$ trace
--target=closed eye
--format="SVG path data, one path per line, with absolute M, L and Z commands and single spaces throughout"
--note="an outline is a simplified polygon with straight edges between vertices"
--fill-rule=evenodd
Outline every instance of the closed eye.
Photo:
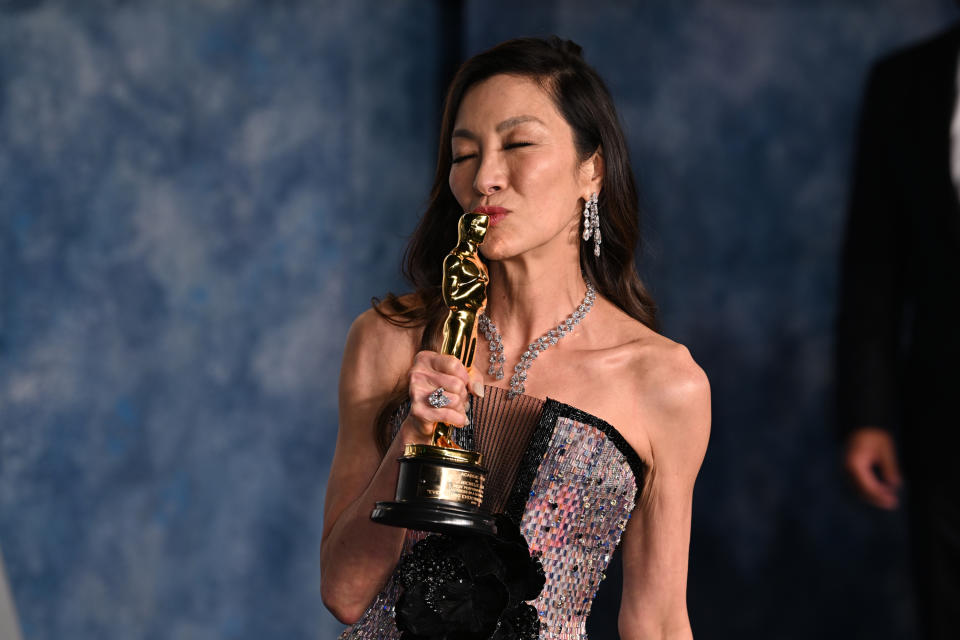
M 504 145 L 504 150 L 508 150 L 522 147 L 531 146 L 535 143 L 522 141 L 518 141 Z M 453 157 L 451 161 L 452 164 L 457 164 L 466 160 L 476 157 L 476 152 Z

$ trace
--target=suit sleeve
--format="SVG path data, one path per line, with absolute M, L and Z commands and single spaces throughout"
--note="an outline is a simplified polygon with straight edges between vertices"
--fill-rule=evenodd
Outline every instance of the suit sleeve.
M 843 249 L 837 336 L 837 376 L 839 435 L 844 438 L 859 427 L 870 426 L 892 429 L 897 422 L 899 390 L 900 338 L 906 295 L 906 249 L 910 244 L 906 237 L 908 220 L 898 185 L 901 178 L 896 170 L 898 159 L 891 141 L 896 139 L 898 95 L 895 70 L 881 63 L 870 72 L 861 111 L 846 232 Z

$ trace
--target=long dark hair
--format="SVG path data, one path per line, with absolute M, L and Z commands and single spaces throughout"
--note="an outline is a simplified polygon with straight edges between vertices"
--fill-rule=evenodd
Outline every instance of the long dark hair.
M 396 326 L 422 327 L 420 349 L 436 349 L 447 310 L 439 297 L 443 258 L 457 242 L 457 220 L 462 212 L 449 186 L 452 129 L 463 97 L 471 87 L 495 75 L 506 74 L 533 78 L 548 92 L 565 121 L 572 127 L 578 157 L 582 162 L 598 151 L 602 151 L 604 172 L 599 201 L 602 254 L 597 259 L 591 250 L 580 251 L 580 269 L 602 295 L 646 326 L 657 329 L 656 306 L 644 286 L 635 267 L 635 253 L 639 239 L 639 212 L 637 191 L 621 126 L 609 91 L 597 72 L 584 61 L 580 45 L 554 36 L 548 39 L 522 38 L 507 41 L 466 61 L 458 70 L 447 93 L 441 127 L 436 169 L 428 206 L 409 242 L 404 257 L 403 273 L 416 289 L 413 295 L 400 298 L 391 293 L 382 300 L 374 299 L 373 308 Z M 383 407 L 377 421 L 377 443 L 385 452 L 391 439 L 386 426 L 407 393 L 403 388 Z

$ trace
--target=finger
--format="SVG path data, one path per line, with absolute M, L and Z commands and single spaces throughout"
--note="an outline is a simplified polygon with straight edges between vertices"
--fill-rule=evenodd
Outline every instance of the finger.
M 899 504 L 899 498 L 895 491 L 894 491 L 886 485 L 881 483 L 878 490 L 866 497 L 868 502 L 879 508 L 887 510 L 893 510 L 897 508 Z
M 865 476 L 878 461 L 877 457 L 872 449 L 860 448 L 851 448 L 846 451 L 844 459 L 844 463 L 847 471 L 850 475 L 857 483 L 859 488 L 859 479 Z
M 902 484 L 902 478 L 895 452 L 892 449 L 884 452 L 879 461 L 879 472 L 885 483 L 893 489 L 899 488 Z
M 455 375 L 462 378 L 466 383 L 466 369 L 461 361 L 454 356 L 436 352 L 436 351 L 425 350 L 416 353 L 414 359 L 414 368 L 421 367 L 442 372 L 451 375 Z
M 409 392 L 412 400 L 421 400 L 428 403 L 430 395 L 438 389 L 442 389 L 444 394 L 450 401 L 450 407 L 461 409 L 465 408 L 468 396 L 465 384 L 458 378 L 433 371 L 426 372 L 422 371 L 411 371 Z
M 476 368 L 471 368 L 468 372 L 469 381 L 468 388 L 473 395 L 480 398 L 484 397 L 484 386 L 482 373 Z
M 455 410 L 445 408 L 427 411 L 425 417 L 422 421 L 422 431 L 432 436 L 438 423 L 442 423 L 455 428 L 461 428 L 469 424 L 467 416 L 463 413 Z
M 430 419 L 424 419 L 411 411 L 404 423 L 409 423 L 408 429 L 411 429 L 418 434 L 420 440 L 424 443 L 430 443 L 433 438 L 435 431 L 438 422 L 443 422 L 453 428 L 457 429 L 463 427 L 457 422 L 452 419 L 439 421 Z M 456 414 L 445 414 L 449 416 L 451 415 L 456 417 Z M 463 418 L 458 416 L 458 420 Z M 440 412 L 441 416 L 444 413 Z
M 453 355 L 435 354 L 431 361 L 432 367 L 438 371 L 450 375 L 458 377 L 465 385 L 469 383 L 469 377 L 466 368 L 460 360 Z
M 851 476 L 858 491 L 865 500 L 875 506 L 886 509 L 894 509 L 898 504 L 898 498 L 895 491 L 888 485 L 880 480 L 874 471 L 873 467 L 858 467 L 852 470 Z
M 470 378 L 467 369 L 458 359 L 453 356 L 438 354 L 436 352 L 422 351 L 416 355 L 411 372 L 416 371 L 427 373 L 436 373 L 457 378 L 465 387 L 470 384 Z M 447 384 L 453 390 L 457 386 L 450 383 Z
M 456 426 L 468 424 L 466 400 L 466 394 L 461 385 L 461 394 L 456 396 L 451 395 L 444 390 L 443 395 L 450 401 L 442 407 L 435 407 L 429 403 L 433 393 L 439 388 L 444 388 L 429 380 L 425 380 L 411 386 L 411 414 L 425 424 L 424 429 L 428 428 L 432 431 L 432 425 L 437 422 L 444 422 Z
M 429 430 L 432 434 L 433 425 L 440 422 L 459 427 L 469 424 L 469 420 L 464 410 L 450 407 L 434 408 L 425 403 L 411 407 L 410 415 L 416 418 L 423 424 L 423 428 Z
M 411 430 L 415 432 L 422 443 L 429 443 L 432 438 L 434 431 L 434 423 L 424 420 L 418 416 L 412 411 L 405 420 L 405 424 L 409 423 Z
M 441 422 L 455 428 L 461 428 L 470 424 L 468 416 L 464 413 L 449 409 L 444 409 L 443 412 L 442 417 L 434 422 L 439 423 Z

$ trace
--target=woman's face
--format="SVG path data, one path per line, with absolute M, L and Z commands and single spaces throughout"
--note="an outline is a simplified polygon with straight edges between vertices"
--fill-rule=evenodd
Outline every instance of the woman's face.
M 486 211 L 490 216 L 490 225 L 481 251 L 487 259 L 500 260 L 531 251 L 547 253 L 558 245 L 575 244 L 584 199 L 601 188 L 602 161 L 597 153 L 582 164 L 578 159 L 571 128 L 557 110 L 552 99 L 535 80 L 520 76 L 497 75 L 471 87 L 464 96 L 456 117 L 452 139 L 452 161 L 448 184 L 463 211 Z

